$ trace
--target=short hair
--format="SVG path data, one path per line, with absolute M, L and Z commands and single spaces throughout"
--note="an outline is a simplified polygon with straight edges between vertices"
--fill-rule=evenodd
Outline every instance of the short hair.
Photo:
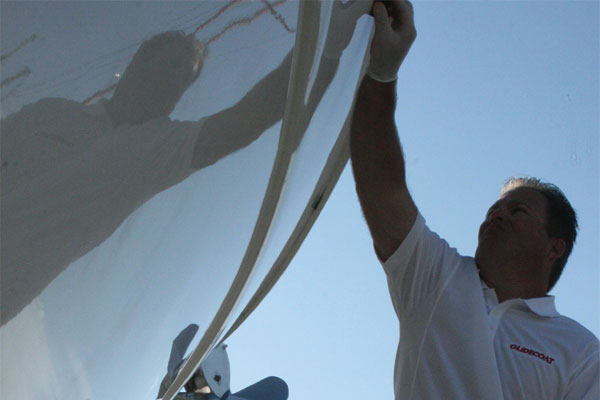
M 187 37 L 183 31 L 167 31 L 158 34 L 143 42 L 138 49 L 133 58 L 140 57 L 142 58 L 150 56 L 167 46 L 175 45 L 190 46 L 190 50 L 192 50 L 191 45 L 191 40 Z
M 162 51 L 166 48 L 170 48 L 179 46 L 184 50 L 184 54 L 192 55 L 195 52 L 201 52 L 205 50 L 204 46 L 198 42 L 194 40 L 192 36 L 186 34 L 182 31 L 167 31 L 156 35 L 142 43 L 133 58 L 132 62 L 145 62 L 158 52 Z M 198 70 L 192 77 L 192 81 L 196 79 L 200 71 L 200 67 Z
M 194 39 L 192 35 L 186 35 L 181 31 L 167 31 L 154 36 L 141 44 L 120 79 L 113 95 L 113 99 L 122 99 L 116 103 L 134 104 L 130 107 L 135 108 L 136 120 L 128 121 L 137 123 L 158 117 L 168 116 L 173 110 L 183 94 L 199 75 L 203 65 L 204 59 L 207 54 L 206 45 Z M 165 64 L 156 64 L 158 56 L 164 53 L 173 61 Z M 164 68 L 172 68 L 175 73 L 169 74 L 159 73 Z M 134 96 L 141 93 L 145 94 L 143 99 Z M 149 70 L 147 66 L 152 66 Z M 155 75 L 151 75 L 153 70 Z
M 548 212 L 546 218 L 546 231 L 550 237 L 559 238 L 564 239 L 566 247 L 565 251 L 561 257 L 555 261 L 550 277 L 547 292 L 552 289 L 560 277 L 575 243 L 578 227 L 576 212 L 562 191 L 555 185 L 533 177 L 511 177 L 502 185 L 501 194 L 502 194 L 520 187 L 524 187 L 534 189 L 540 193 L 547 199 L 548 205 Z

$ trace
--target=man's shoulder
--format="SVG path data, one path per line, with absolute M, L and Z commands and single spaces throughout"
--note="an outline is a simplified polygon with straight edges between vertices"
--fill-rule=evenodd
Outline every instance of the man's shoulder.
M 468 276 L 468 281 L 479 287 L 478 271 L 473 257 L 464 256 L 437 233 L 429 228 L 424 217 L 419 212 L 413 226 L 404 240 L 392 255 L 383 263 L 383 267 L 387 274 L 396 275 L 397 272 L 408 269 L 424 274 L 430 278 L 436 276 L 449 278 L 459 271 L 464 278 Z
M 566 316 L 560 315 L 542 320 L 542 324 L 537 327 L 537 335 L 539 339 L 549 347 L 548 352 L 554 352 L 557 357 L 562 354 L 561 358 L 565 364 L 571 368 L 594 361 L 600 363 L 600 342 L 594 334 L 580 323 Z
M 33 103 L 23 106 L 20 112 L 30 112 L 34 111 L 37 112 L 50 113 L 63 111 L 68 110 L 82 110 L 86 107 L 82 103 L 72 100 L 64 98 L 54 97 L 40 99 Z
M 424 250 L 431 256 L 431 251 L 443 253 L 447 256 L 451 255 L 454 260 L 459 260 L 463 263 L 471 265 L 474 261 L 473 257 L 465 256 L 459 253 L 458 250 L 437 233 L 430 228 L 422 214 L 418 211 L 414 224 L 404 240 L 395 251 L 392 255 L 384 264 L 391 262 L 395 262 L 399 259 L 410 258 L 415 251 Z
M 43 98 L 34 103 L 23 106 L 21 110 L 8 116 L 2 120 L 2 126 L 3 154 L 11 153 L 18 154 L 21 161 L 29 155 L 38 161 L 46 156 L 51 157 L 50 153 L 55 150 L 63 154 L 67 150 L 76 148 L 80 145 L 100 136 L 104 136 L 112 128 L 101 104 L 88 106 L 76 101 L 63 98 Z M 95 108 L 99 112 L 92 112 Z
M 555 318 L 555 323 L 560 325 L 561 329 L 564 330 L 565 337 L 569 338 L 569 339 L 578 341 L 580 343 L 584 343 L 600 345 L 600 340 L 588 329 L 578 322 L 571 318 L 563 315 L 560 315 Z M 597 346 L 596 351 L 599 351 L 598 346 Z
M 86 110 L 86 106 L 79 102 L 63 98 L 44 98 L 32 103 L 24 105 L 20 110 L 10 114 L 3 118 L 3 123 L 7 123 L 25 120 L 32 122 L 41 121 L 55 121 L 61 119 L 61 117 L 71 117 L 75 114 L 82 113 Z

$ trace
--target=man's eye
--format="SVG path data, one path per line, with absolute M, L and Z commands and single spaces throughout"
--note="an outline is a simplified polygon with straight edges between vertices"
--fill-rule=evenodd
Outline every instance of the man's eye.
M 522 212 L 526 214 L 527 214 L 527 211 L 522 207 L 516 207 L 513 211 L 514 213 L 518 212 Z

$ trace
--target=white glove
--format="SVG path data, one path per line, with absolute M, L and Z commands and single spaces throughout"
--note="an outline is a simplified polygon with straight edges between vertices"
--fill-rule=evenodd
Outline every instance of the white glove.
M 390 82 L 397 79 L 397 73 L 412 44 L 416 37 L 416 30 L 414 24 L 413 11 L 412 4 L 406 0 L 396 0 L 387 2 L 389 9 L 380 1 L 376 1 L 373 5 L 373 14 L 375 22 L 375 27 L 370 49 L 370 62 L 366 73 L 372 78 L 381 82 Z

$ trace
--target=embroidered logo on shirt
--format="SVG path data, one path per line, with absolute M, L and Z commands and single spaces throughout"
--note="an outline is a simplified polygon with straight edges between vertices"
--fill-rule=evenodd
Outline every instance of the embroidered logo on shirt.
M 519 345 L 514 344 L 510 344 L 510 349 L 536 357 L 550 364 L 555 360 L 551 357 L 539 352 Z

